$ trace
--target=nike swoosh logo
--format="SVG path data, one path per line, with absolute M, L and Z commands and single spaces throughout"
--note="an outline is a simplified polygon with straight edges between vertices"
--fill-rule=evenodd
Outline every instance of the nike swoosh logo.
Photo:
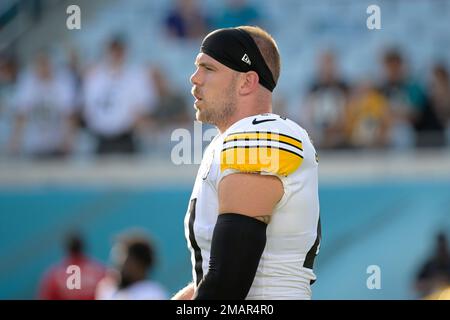
M 271 121 L 275 121 L 277 119 L 269 119 L 257 120 L 255 117 L 252 122 L 253 125 L 255 125 L 265 122 Z

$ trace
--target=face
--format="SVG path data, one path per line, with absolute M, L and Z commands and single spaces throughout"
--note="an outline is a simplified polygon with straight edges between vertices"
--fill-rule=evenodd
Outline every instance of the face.
M 51 65 L 48 57 L 44 55 L 40 55 L 36 60 L 36 69 L 38 76 L 42 79 L 47 79 L 51 78 Z
M 335 63 L 335 59 L 332 53 L 326 53 L 321 57 L 320 62 L 320 66 L 321 74 L 324 79 L 325 80 L 330 81 L 334 78 L 336 71 Z
M 196 59 L 195 64 L 197 68 L 195 72 L 190 79 L 193 86 L 191 92 L 196 99 L 194 105 L 195 109 L 197 110 L 196 115 L 197 120 L 202 122 L 211 124 L 219 127 L 227 122 L 234 113 L 236 108 L 238 73 L 223 65 L 206 54 L 200 52 Z
M 396 59 L 391 59 L 384 62 L 384 66 L 387 77 L 390 81 L 397 81 L 402 79 L 403 71 L 403 65 L 401 61 Z
M 122 64 L 125 59 L 125 49 L 122 45 L 118 44 L 112 44 L 109 48 L 109 57 L 111 61 L 114 65 L 118 65 Z

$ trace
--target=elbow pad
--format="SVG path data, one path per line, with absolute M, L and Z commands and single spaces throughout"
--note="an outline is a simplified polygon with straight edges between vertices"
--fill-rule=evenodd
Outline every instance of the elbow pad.
M 267 224 L 261 221 L 251 217 L 239 214 L 231 213 L 225 213 L 219 215 L 213 232 L 209 265 L 208 272 L 199 284 L 194 300 L 241 300 L 246 298 L 254 279 L 260 259 L 266 244 L 266 234 Z

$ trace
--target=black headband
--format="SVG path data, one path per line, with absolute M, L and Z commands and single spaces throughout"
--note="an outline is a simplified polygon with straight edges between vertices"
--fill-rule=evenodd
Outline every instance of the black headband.
M 241 72 L 255 71 L 258 75 L 260 84 L 272 92 L 276 85 L 273 76 L 253 38 L 244 30 L 239 28 L 227 28 L 223 29 L 219 29 L 211 33 L 203 40 L 200 51 L 210 56 L 219 62 L 236 71 Z

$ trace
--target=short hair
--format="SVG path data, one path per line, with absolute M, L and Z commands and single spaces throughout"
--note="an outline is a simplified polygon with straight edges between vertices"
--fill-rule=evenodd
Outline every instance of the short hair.
M 108 48 L 109 50 L 113 50 L 118 49 L 124 51 L 126 50 L 127 42 L 124 35 L 120 34 L 115 34 L 109 39 L 108 44 Z
M 447 82 L 449 81 L 449 73 L 446 67 L 443 63 L 438 63 L 433 66 L 433 72 L 435 75 L 436 76 L 440 78 L 440 80 Z
M 273 38 L 268 32 L 261 28 L 256 26 L 241 26 L 237 28 L 245 30 L 253 39 L 257 45 L 265 61 L 273 76 L 275 83 L 279 80 L 281 65 L 281 61 L 279 52 L 277 44 Z
M 144 268 L 149 269 L 153 268 L 154 262 L 154 249 L 150 242 L 142 239 L 131 239 L 127 244 L 127 250 L 128 256 L 134 259 L 140 263 Z
M 118 236 L 117 241 L 121 251 L 127 257 L 132 259 L 138 263 L 146 269 L 152 269 L 155 264 L 156 260 L 156 254 L 154 245 L 152 240 L 149 236 L 142 232 L 138 230 L 132 230 Z
M 398 49 L 394 48 L 386 51 L 383 57 L 384 62 L 387 63 L 397 63 L 401 64 L 403 62 L 403 58 L 401 53 Z
M 73 254 L 82 254 L 84 250 L 84 244 L 82 235 L 78 232 L 77 231 L 73 231 L 67 235 L 65 241 L 65 247 L 68 253 Z

